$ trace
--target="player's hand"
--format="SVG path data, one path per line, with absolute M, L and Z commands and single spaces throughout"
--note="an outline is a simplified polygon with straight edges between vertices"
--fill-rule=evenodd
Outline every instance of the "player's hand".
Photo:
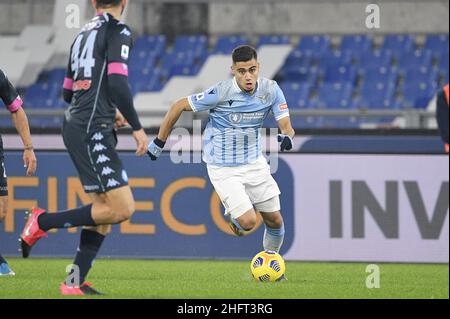
M 24 166 L 27 170 L 27 173 L 26 171 L 27 176 L 31 176 L 34 175 L 35 172 L 37 167 L 37 160 L 35 155 L 33 149 L 25 149 L 23 155 Z
M 290 136 L 283 134 L 278 134 L 278 142 L 281 143 L 280 148 L 281 152 L 288 151 L 289 151 L 293 148 L 294 144 L 293 140 Z
M 116 110 L 115 123 L 115 128 L 116 130 L 120 128 L 128 125 L 128 123 L 122 114 L 119 110 Z
M 161 154 L 165 144 L 166 143 L 162 141 L 157 138 L 156 138 L 148 145 L 148 149 L 147 153 L 151 159 L 153 161 L 157 160 L 157 159 Z
M 145 129 L 141 129 L 137 131 L 133 131 L 133 136 L 136 142 L 137 146 L 136 155 L 140 157 L 144 156 L 146 153 L 147 152 L 148 138 L 144 130 Z

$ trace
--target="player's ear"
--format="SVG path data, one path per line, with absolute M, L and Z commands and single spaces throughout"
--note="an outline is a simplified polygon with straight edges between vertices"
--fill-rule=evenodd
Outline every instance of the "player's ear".
M 236 74 L 235 69 L 233 64 L 231 67 L 231 73 L 234 77 Z

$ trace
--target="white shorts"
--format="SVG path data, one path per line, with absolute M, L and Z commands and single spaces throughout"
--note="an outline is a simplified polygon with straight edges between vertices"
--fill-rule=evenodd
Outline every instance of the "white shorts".
M 225 214 L 230 215 L 235 219 L 241 216 L 255 206 L 257 210 L 268 213 L 280 210 L 280 204 L 279 199 L 280 191 L 276 182 L 273 178 L 270 172 L 270 167 L 263 156 L 253 163 L 235 167 L 220 167 L 211 165 L 207 165 L 208 175 L 226 210 Z

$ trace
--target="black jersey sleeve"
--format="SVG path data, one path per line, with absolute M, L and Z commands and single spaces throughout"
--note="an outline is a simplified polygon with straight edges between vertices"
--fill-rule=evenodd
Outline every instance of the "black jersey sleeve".
M 441 90 L 438 94 L 437 98 L 437 102 L 436 115 L 439 131 L 442 138 L 445 143 L 449 143 L 449 106 L 446 101 L 445 95 L 443 90 Z
M 113 102 L 117 107 L 134 130 L 138 130 L 142 128 L 138 116 L 134 107 L 133 98 L 128 82 L 128 62 L 133 43 L 130 29 L 124 24 L 118 23 L 111 27 L 109 31 L 107 46 L 108 81 L 108 88 L 109 94 Z
M 0 71 L 0 98 L 3 102 L 8 110 L 13 113 L 17 111 L 22 105 L 23 104 L 22 100 L 18 94 L 16 90 L 1 69 Z
M 70 103 L 71 103 L 72 98 L 73 94 L 73 73 L 71 67 L 71 59 L 69 56 L 69 60 L 63 85 L 63 98 L 65 102 Z

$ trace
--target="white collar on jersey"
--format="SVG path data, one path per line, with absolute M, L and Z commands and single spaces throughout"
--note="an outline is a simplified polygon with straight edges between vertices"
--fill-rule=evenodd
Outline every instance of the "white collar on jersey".
M 245 92 L 238 86 L 237 82 L 236 77 L 233 77 L 233 87 L 235 91 L 235 93 L 240 93 L 249 94 Z M 260 87 L 260 78 L 258 78 L 255 90 L 253 94 L 251 95 L 253 95 L 257 92 L 259 87 Z

